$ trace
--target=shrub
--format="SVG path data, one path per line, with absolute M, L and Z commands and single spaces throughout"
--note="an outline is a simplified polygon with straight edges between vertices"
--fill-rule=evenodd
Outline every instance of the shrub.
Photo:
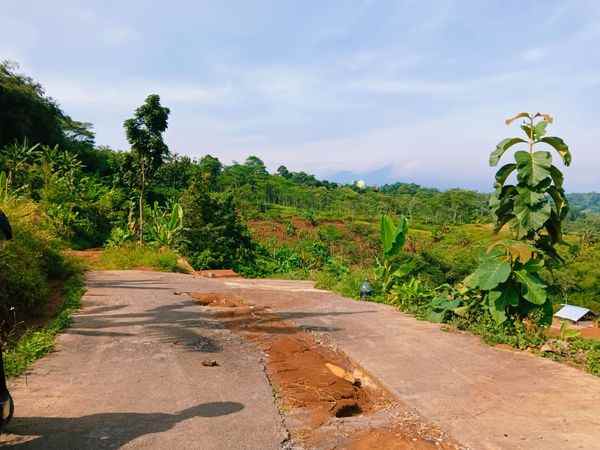
M 13 240 L 0 243 L 0 319 L 6 322 L 9 309 L 14 308 L 18 314 L 34 314 L 44 305 L 50 293 L 49 284 L 52 280 L 65 279 L 72 271 L 72 266 L 61 256 L 56 240 L 43 221 L 43 217 L 37 206 L 29 201 L 13 199 L 0 205 L 11 221 L 14 236 Z
M 194 183 L 182 196 L 181 203 L 184 213 L 183 247 L 193 266 L 198 269 L 213 268 L 234 268 L 240 265 L 248 265 L 254 257 L 255 246 L 252 241 L 248 230 L 235 209 L 233 198 L 230 194 L 211 194 L 202 184 Z
M 146 268 L 164 271 L 178 272 L 178 267 L 177 262 L 179 255 L 173 251 L 165 247 L 159 248 L 133 243 L 129 243 L 118 247 L 107 248 L 102 254 L 99 262 L 94 264 L 94 268 L 106 270 L 123 270 L 141 268 Z
M 5 353 L 4 362 L 5 372 L 8 377 L 16 376 L 22 373 L 32 362 L 50 352 L 54 346 L 54 337 L 61 331 L 70 325 L 72 312 L 80 307 L 80 300 L 85 290 L 82 277 L 78 275 L 73 275 L 65 284 L 63 288 L 64 300 L 58 314 L 48 326 L 38 330 L 31 330 L 21 337 L 14 346 L 10 346 Z

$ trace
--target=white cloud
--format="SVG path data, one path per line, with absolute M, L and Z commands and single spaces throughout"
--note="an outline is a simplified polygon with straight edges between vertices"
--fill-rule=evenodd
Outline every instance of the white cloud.
M 147 95 L 157 92 L 161 97 L 162 103 L 179 105 L 184 104 L 204 105 L 216 103 L 222 101 L 230 95 L 231 89 L 226 86 L 208 86 L 184 83 L 144 80 L 123 80 L 117 85 L 113 85 L 102 82 L 89 82 L 69 80 L 62 77 L 55 76 L 42 80 L 51 96 L 59 100 L 61 104 L 68 105 L 72 107 L 86 107 L 90 108 L 102 106 L 111 109 L 118 109 L 136 107 L 143 102 Z

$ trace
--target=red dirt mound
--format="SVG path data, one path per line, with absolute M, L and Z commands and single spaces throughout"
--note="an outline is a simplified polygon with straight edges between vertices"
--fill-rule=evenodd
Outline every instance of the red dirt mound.
M 230 307 L 236 307 L 240 306 L 244 304 L 240 298 L 233 296 L 228 295 L 228 296 L 218 293 L 208 293 L 192 292 L 188 294 L 197 302 L 202 305 L 206 306 L 211 305 L 211 306 Z
M 196 271 L 194 275 L 207 278 L 230 278 L 239 277 L 239 275 L 234 271 L 230 269 L 216 269 L 214 270 L 206 270 Z
M 234 295 L 215 293 L 190 293 L 192 297 L 211 307 L 214 317 L 221 319 L 226 327 L 239 333 L 259 346 L 266 353 L 265 370 L 273 387 L 292 439 L 308 448 L 390 449 L 406 450 L 429 449 L 456 449 L 461 447 L 437 429 L 423 421 L 418 415 L 410 414 L 410 420 L 399 423 L 393 418 L 374 426 L 371 420 L 376 416 L 398 407 L 403 411 L 410 411 L 391 394 L 380 386 L 344 354 L 319 342 L 312 334 L 297 327 L 293 322 L 284 320 L 267 309 L 255 307 Z M 235 305 L 236 309 L 224 309 Z

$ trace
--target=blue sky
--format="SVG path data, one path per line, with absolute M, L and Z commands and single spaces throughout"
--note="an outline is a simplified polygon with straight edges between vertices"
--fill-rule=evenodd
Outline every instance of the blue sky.
M 557 118 L 551 130 L 571 144 L 575 160 L 567 172 L 569 191 L 600 190 L 600 125 L 600 1 L 424 0 L 388 1 L 226 1 L 41 1 L 5 0 L 0 17 L 0 58 L 18 61 L 23 70 L 41 82 L 66 111 L 76 119 L 95 123 L 97 143 L 127 149 L 122 123 L 149 93 L 158 93 L 172 112 L 166 140 L 174 152 L 196 156 L 211 153 L 227 163 L 256 153 L 273 169 L 284 163 L 290 170 L 306 170 L 322 177 L 347 180 L 363 178 L 372 183 L 404 181 L 445 188 L 457 186 L 489 191 L 493 170 L 487 166 L 487 156 L 500 139 L 518 131 L 507 129 L 502 120 L 521 110 L 549 112 Z

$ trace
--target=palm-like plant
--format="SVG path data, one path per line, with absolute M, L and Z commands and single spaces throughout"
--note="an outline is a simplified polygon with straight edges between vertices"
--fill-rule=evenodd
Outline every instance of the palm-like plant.
M 175 202 L 167 205 L 167 207 L 163 209 L 155 202 L 153 207 L 150 211 L 150 226 L 148 229 L 149 241 L 159 245 L 172 248 L 176 245 L 183 230 L 183 210 L 180 204 Z
M 12 186 L 15 176 L 20 172 L 35 159 L 36 154 L 39 144 L 37 144 L 30 146 L 26 138 L 22 143 L 15 143 L 5 146 L 2 153 L 2 161 L 7 172 L 6 177 L 7 185 Z
M 381 258 L 377 258 L 377 265 L 375 271 L 378 278 L 381 283 L 383 293 L 387 293 L 398 279 L 402 278 L 410 274 L 415 268 L 414 263 L 410 262 L 401 263 L 400 258 L 407 237 L 408 227 L 408 220 L 405 216 L 401 217 L 399 224 L 395 225 L 393 220 L 388 215 L 382 215 L 380 225 L 380 234 L 383 250 Z

